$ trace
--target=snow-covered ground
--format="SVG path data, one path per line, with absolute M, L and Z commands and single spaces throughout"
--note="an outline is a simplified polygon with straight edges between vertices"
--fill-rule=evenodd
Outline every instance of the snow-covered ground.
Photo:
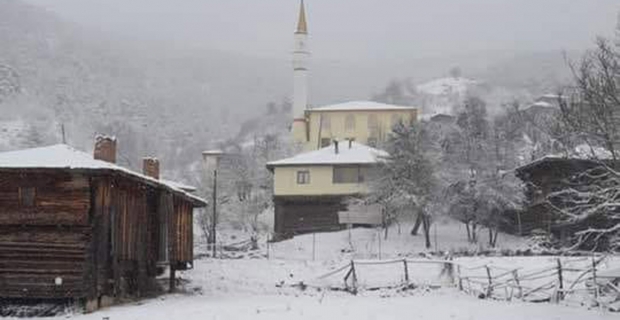
M 605 319 L 617 319 L 617 315 L 602 313 L 595 311 L 544 304 L 535 305 L 531 304 L 515 303 L 510 304 L 477 299 L 460 295 L 449 292 L 416 293 L 393 297 L 384 297 L 379 293 L 357 297 L 331 294 L 310 296 L 274 295 L 231 295 L 217 298 L 172 296 L 157 300 L 147 301 L 143 305 L 123 306 L 89 315 L 75 317 L 75 319 L 99 320 L 106 316 L 111 320 L 134 320 L 145 319 L 149 320 L 178 319 L 189 320 L 198 319 L 202 320 L 211 319 L 225 320 L 262 319 L 276 320 L 281 319 L 340 319 L 344 320 L 351 319 L 359 320 L 370 319 L 446 319 L 457 320 L 474 319 L 479 320 L 556 319 L 560 320 Z
M 359 228 L 337 232 L 312 234 L 298 236 L 290 240 L 274 244 L 270 248 L 270 256 L 282 259 L 307 260 L 327 260 L 336 261 L 344 259 L 372 259 L 379 258 L 384 259 L 408 256 L 416 256 L 425 251 L 424 237 L 420 234 L 416 236 L 409 235 L 412 228 L 412 223 L 404 223 L 400 228 L 396 225 L 392 226 L 388 232 L 388 239 L 384 240 L 384 231 L 380 229 L 365 229 Z M 467 251 L 471 252 L 484 250 L 488 249 L 487 240 L 487 230 L 482 228 L 479 232 L 479 244 L 468 244 L 466 230 L 463 224 L 450 219 L 445 219 L 434 224 L 431 228 L 431 238 L 433 245 L 430 251 L 441 252 Z M 523 250 L 528 247 L 526 239 L 504 234 L 500 234 L 497 245 L 499 249 Z
M 478 320 L 555 319 L 569 320 L 576 319 L 617 319 L 617 315 L 579 307 L 482 300 L 461 293 L 454 289 L 427 290 L 423 289 L 401 292 L 391 290 L 363 292 L 356 296 L 341 292 L 328 291 L 309 288 L 304 291 L 295 288 L 275 286 L 281 281 L 293 282 L 312 275 L 327 266 L 325 261 L 310 262 L 260 259 L 222 260 L 204 259 L 196 262 L 196 269 L 185 273 L 183 277 L 192 281 L 187 290 L 193 292 L 192 288 L 202 288 L 194 293 L 169 295 L 132 304 L 105 309 L 92 314 L 63 316 L 78 320 L 98 320 L 106 318 L 113 320 L 216 319 L 220 320 L 267 319 L 353 319 L 357 320 L 370 319 L 474 319 Z

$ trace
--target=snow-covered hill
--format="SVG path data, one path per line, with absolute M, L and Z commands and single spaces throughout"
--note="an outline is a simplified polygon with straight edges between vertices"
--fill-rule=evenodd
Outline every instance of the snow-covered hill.
M 444 78 L 439 78 L 416 86 L 416 91 L 421 97 L 423 108 L 422 117 L 430 117 L 437 114 L 452 114 L 454 108 L 460 104 L 465 98 L 469 94 L 475 91 L 479 85 L 479 81 L 461 77 L 448 77 Z
M 478 85 L 478 81 L 466 78 L 460 77 L 447 77 L 437 79 L 418 85 L 417 88 L 418 92 L 425 94 L 437 96 L 455 95 L 460 96 L 464 96 L 470 90 L 475 86 Z

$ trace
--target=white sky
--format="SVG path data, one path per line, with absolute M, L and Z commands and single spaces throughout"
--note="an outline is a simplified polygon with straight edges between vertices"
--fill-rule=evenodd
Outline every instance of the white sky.
M 495 50 L 511 50 L 536 51 L 564 49 L 581 49 L 591 46 L 596 35 L 611 35 L 620 6 L 619 0 L 306 0 L 313 53 L 316 58 L 351 61 L 398 59 L 457 54 Z M 133 39 L 145 39 L 169 42 L 178 47 L 206 47 L 246 54 L 279 58 L 288 57 L 292 44 L 292 38 L 298 7 L 298 0 L 26 0 L 31 3 L 43 6 L 80 25 Z

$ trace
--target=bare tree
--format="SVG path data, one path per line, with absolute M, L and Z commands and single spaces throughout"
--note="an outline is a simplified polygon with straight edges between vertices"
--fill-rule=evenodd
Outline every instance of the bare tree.
M 577 65 L 571 65 L 576 86 L 568 89 L 564 97 L 559 100 L 562 119 L 574 137 L 592 146 L 600 146 L 606 149 L 614 161 L 619 159 L 620 153 L 620 55 L 607 39 L 599 38 L 596 43 L 596 48 L 585 55 Z
M 596 250 L 620 250 L 620 89 L 620 55 L 617 47 L 611 44 L 609 40 L 599 38 L 596 43 L 596 48 L 585 54 L 579 63 L 571 65 L 574 76 L 575 85 L 567 90 L 567 94 L 560 102 L 562 121 L 575 140 L 588 146 L 589 151 L 585 156 L 591 159 L 591 165 L 568 179 L 563 187 L 547 195 L 547 204 L 554 209 L 559 223 L 573 231 L 573 237 L 569 240 L 573 248 Z

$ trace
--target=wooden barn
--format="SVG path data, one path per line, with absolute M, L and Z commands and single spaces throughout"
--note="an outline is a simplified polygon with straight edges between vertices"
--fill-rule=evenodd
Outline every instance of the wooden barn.
M 526 192 L 527 204 L 524 211 L 516 213 L 508 222 L 507 226 L 510 232 L 525 235 L 531 234 L 533 230 L 542 230 L 556 235 L 560 240 L 573 231 L 561 224 L 555 223 L 558 217 L 557 212 L 548 201 L 548 197 L 551 193 L 568 187 L 579 188 L 572 180 L 577 175 L 587 170 L 600 167 L 600 161 L 579 157 L 547 156 L 515 169 L 516 174 L 526 185 Z M 614 165 L 610 160 L 603 160 L 609 165 Z
M 175 270 L 183 270 L 193 267 L 193 208 L 207 206 L 205 201 L 159 179 L 159 163 L 156 159 L 144 158 L 144 173 L 137 173 L 116 165 L 116 140 L 100 136 L 97 140 L 93 156 L 64 145 L 0 153 L 0 299 L 34 300 L 67 299 L 83 303 L 91 310 L 119 299 L 142 296 L 155 287 L 155 277 L 169 267 L 173 286 Z

